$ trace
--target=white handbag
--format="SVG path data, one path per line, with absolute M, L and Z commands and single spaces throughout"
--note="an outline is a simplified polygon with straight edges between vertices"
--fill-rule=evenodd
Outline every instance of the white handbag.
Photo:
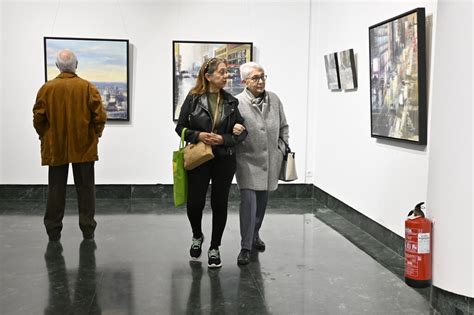
M 281 168 L 279 176 L 279 179 L 283 181 L 288 182 L 296 180 L 298 178 L 297 175 L 295 161 L 295 152 L 291 152 L 291 150 L 288 145 L 284 140 L 285 145 L 286 149 L 285 150 L 285 155 L 283 159 Z

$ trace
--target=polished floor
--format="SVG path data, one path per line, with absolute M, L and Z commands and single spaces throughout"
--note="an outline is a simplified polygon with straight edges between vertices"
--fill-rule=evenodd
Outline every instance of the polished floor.
M 223 267 L 218 270 L 209 270 L 204 256 L 197 262 L 189 262 L 188 251 L 191 238 L 190 228 L 183 208 L 174 209 L 170 204 L 149 200 L 134 201 L 110 200 L 98 200 L 96 219 L 98 223 L 95 241 L 83 241 L 79 228 L 74 201 L 68 201 L 61 242 L 48 242 L 42 223 L 43 202 L 21 201 L 0 201 L 0 314 L 256 314 L 430 314 L 434 313 L 426 299 L 418 292 L 409 287 L 397 276 L 316 217 L 315 213 L 321 211 L 327 216 L 332 212 L 311 199 L 271 199 L 260 235 L 267 245 L 266 252 L 251 252 L 251 264 L 239 268 L 236 263 L 240 243 L 237 202 L 230 202 L 229 215 L 221 249 Z M 207 209 L 203 219 L 204 234 L 210 236 L 211 214 Z

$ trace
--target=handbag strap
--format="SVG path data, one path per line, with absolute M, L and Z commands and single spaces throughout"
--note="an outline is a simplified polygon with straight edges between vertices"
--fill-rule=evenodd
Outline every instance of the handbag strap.
M 184 148 L 185 138 L 184 140 L 185 136 L 185 135 L 187 128 L 183 128 L 181 134 L 181 138 L 179 148 L 180 149 Z
M 218 94 L 216 108 L 215 110 L 213 122 L 211 132 L 214 132 L 214 128 L 216 124 L 218 112 L 219 112 L 220 98 L 220 96 L 221 94 L 219 90 Z

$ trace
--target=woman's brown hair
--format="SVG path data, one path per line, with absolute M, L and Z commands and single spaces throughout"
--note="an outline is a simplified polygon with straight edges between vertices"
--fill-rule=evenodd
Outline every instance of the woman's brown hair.
M 223 58 L 215 58 L 215 57 L 210 59 L 203 63 L 201 67 L 196 81 L 196 85 L 190 90 L 190 94 L 196 94 L 200 95 L 204 94 L 208 91 L 209 87 L 209 81 L 205 77 L 205 73 L 211 74 L 215 72 L 220 63 L 225 63 L 226 67 L 228 64 L 227 60 Z

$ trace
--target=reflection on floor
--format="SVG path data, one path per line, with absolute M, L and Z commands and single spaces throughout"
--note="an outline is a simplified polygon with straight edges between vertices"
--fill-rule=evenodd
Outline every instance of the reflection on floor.
M 221 270 L 209 270 L 204 254 L 198 262 L 190 262 L 188 256 L 191 234 L 184 208 L 174 209 L 172 205 L 152 200 L 133 201 L 113 200 L 98 200 L 96 242 L 82 240 L 74 201 L 68 201 L 61 242 L 48 242 L 42 223 L 43 202 L 0 201 L 0 314 L 258 314 L 429 314 L 433 312 L 425 298 L 416 291 L 406 286 L 402 280 L 319 219 L 327 221 L 336 214 L 310 199 L 272 199 L 260 235 L 267 245 L 266 252 L 252 252 L 250 265 L 238 267 L 236 263 L 240 241 L 237 202 L 231 202 L 228 220 L 221 250 L 223 265 Z M 203 230 L 206 236 L 210 235 L 211 214 L 207 208 L 203 221 Z M 207 251 L 209 236 L 203 249 Z

